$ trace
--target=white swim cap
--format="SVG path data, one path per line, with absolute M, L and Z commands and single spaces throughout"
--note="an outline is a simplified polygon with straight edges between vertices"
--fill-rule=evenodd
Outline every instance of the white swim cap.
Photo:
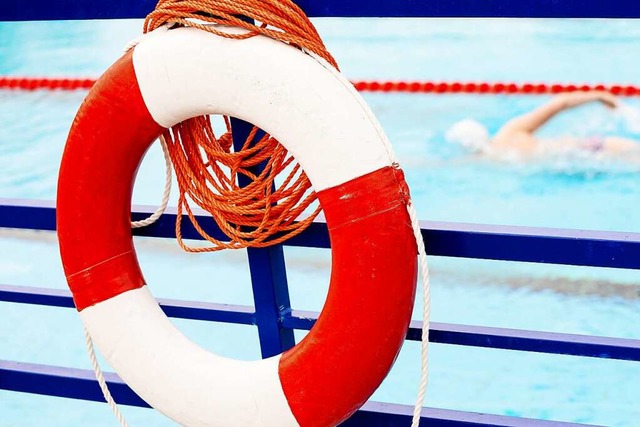
M 481 151 L 489 144 L 490 140 L 489 133 L 486 127 L 480 123 L 472 119 L 464 119 L 452 125 L 445 135 L 445 137 L 448 142 L 457 143 L 465 148 L 475 152 Z

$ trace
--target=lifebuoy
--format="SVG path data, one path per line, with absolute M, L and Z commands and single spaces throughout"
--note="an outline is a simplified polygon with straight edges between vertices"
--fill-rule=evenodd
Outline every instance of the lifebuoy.
M 163 29 L 147 34 L 132 52 L 125 54 L 101 77 L 82 104 L 70 131 L 60 170 L 57 204 L 57 223 L 61 254 L 67 279 L 81 317 L 97 346 L 122 379 L 150 405 L 185 426 L 333 426 L 346 419 L 366 401 L 389 371 L 399 351 L 409 325 L 416 285 L 416 244 L 406 207 L 408 195 L 402 172 L 393 165 L 385 144 L 386 138 L 361 98 L 339 72 L 295 48 L 259 35 L 239 42 L 191 28 Z M 254 123 L 278 139 L 300 162 L 314 186 L 324 211 L 332 245 L 331 283 L 326 303 L 314 328 L 298 345 L 278 356 L 258 361 L 234 361 L 209 353 L 188 340 L 167 319 L 146 286 L 134 250 L 130 225 L 131 194 L 136 171 L 145 152 L 162 130 L 188 118 L 205 114 L 226 114 Z

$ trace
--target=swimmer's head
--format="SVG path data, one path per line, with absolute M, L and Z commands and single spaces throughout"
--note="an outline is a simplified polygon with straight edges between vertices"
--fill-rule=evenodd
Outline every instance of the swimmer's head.
M 469 150 L 476 152 L 481 152 L 487 147 L 490 141 L 490 137 L 487 128 L 477 121 L 470 119 L 464 119 L 452 125 L 445 135 L 446 141 L 458 144 Z

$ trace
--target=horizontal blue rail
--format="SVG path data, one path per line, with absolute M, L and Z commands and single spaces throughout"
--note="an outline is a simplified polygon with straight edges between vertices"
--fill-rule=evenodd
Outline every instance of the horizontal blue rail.
M 100 402 L 105 401 L 92 371 L 72 368 L 7 361 L 0 360 L 0 389 L 6 390 Z M 461 426 L 468 427 L 589 427 L 584 424 L 579 424 L 467 412 L 439 409 L 423 408 L 421 417 L 420 426 L 436 427 Z M 346 427 L 366 426 L 371 427 L 385 427 L 409 425 L 413 408 L 405 405 L 369 402 L 341 426 Z M 149 407 L 114 373 L 105 373 L 105 378 L 112 394 L 119 404 L 142 407 Z
M 640 18 L 640 2 L 632 0 L 444 0 L 439 1 L 427 0 L 381 0 L 377 1 L 365 0 L 299 0 L 295 2 L 311 17 L 486 17 L 509 18 Z M 0 21 L 69 20 L 143 18 L 155 7 L 157 0 L 111 0 L 107 3 L 89 0 L 32 0 L 26 3 L 22 0 L 1 0 L 0 5 Z
M 555 264 L 632 269 L 640 269 L 640 233 L 609 232 L 511 226 L 436 222 L 422 221 L 421 226 L 428 255 L 440 256 Z M 53 202 L 0 199 L 0 227 L 55 231 L 55 208 Z M 320 248 L 329 248 L 330 244 L 326 224 L 322 222 L 314 222 L 309 228 L 299 235 L 287 241 L 284 245 Z M 134 230 L 135 235 L 164 238 L 175 238 L 175 212 L 170 209 L 157 222 L 148 227 Z M 201 225 L 212 236 L 219 239 L 227 239 L 209 215 L 197 215 Z M 187 221 L 183 221 L 183 236 L 188 239 L 203 239 Z M 143 219 L 153 212 L 153 208 L 137 207 L 132 216 L 133 220 Z
M 158 302 L 165 314 L 170 317 L 193 320 L 210 321 L 249 325 L 256 325 L 254 308 L 249 306 L 222 304 L 206 302 L 165 299 L 159 299 Z M 0 284 L 0 301 L 25 304 L 69 308 L 75 308 L 71 293 L 65 290 L 8 285 Z
M 604 337 L 477 326 L 431 322 L 430 327 L 430 342 L 435 343 L 544 353 L 634 361 L 640 361 L 640 340 Z M 250 325 L 256 325 L 253 308 L 248 306 L 232 305 L 187 301 L 158 299 L 160 306 L 168 316 L 178 318 Z M 0 284 L 0 301 L 7 302 L 70 308 L 74 307 L 70 291 L 44 288 L 37 288 Z M 279 321 L 284 329 L 310 330 L 317 320 L 318 313 L 298 310 L 280 312 Z M 414 321 L 411 325 L 406 338 L 413 341 L 421 341 L 422 322 Z

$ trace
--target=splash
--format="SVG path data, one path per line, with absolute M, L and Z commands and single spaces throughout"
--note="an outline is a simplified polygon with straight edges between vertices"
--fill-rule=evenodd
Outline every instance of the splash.
M 640 107 L 633 106 L 628 104 L 621 103 L 617 109 L 616 114 L 626 132 L 636 135 L 640 135 Z

